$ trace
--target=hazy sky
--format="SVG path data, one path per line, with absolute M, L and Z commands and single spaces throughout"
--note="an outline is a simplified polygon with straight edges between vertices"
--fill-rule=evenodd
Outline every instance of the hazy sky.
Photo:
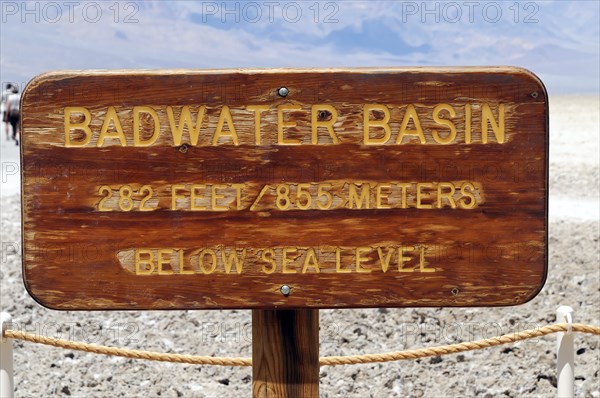
M 513 65 L 526 67 L 539 75 L 546 84 L 550 93 L 582 92 L 599 93 L 600 47 L 600 1 L 447 1 L 443 2 L 403 1 L 312 1 L 303 1 L 195 2 L 187 1 L 159 2 L 122 1 L 61 1 L 41 2 L 1 1 L 0 78 L 2 82 L 13 81 L 22 84 L 41 72 L 59 69 L 281 67 L 477 65 Z

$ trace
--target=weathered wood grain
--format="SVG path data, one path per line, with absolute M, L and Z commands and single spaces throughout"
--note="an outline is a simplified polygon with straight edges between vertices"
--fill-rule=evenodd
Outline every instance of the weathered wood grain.
M 288 70 L 81 71 L 48 73 L 31 80 L 22 102 L 23 270 L 27 290 L 42 304 L 57 309 L 321 308 L 344 307 L 483 306 L 522 304 L 535 296 L 544 284 L 547 268 L 548 94 L 539 80 L 527 70 L 508 68 L 460 68 Z M 383 120 L 385 110 L 364 111 L 364 104 L 379 104 L 389 109 L 390 140 L 379 144 L 365 144 L 364 120 Z M 504 137 L 501 143 L 490 125 L 485 144 L 481 129 L 484 105 L 488 105 L 497 122 L 501 105 L 504 111 Z M 415 134 L 398 139 L 410 104 L 420 119 L 424 142 Z M 172 121 L 180 121 L 187 105 L 194 127 L 200 114 L 198 141 L 193 140 L 191 124 L 184 129 L 179 143 L 172 135 Z M 453 120 L 457 134 L 451 143 L 439 144 L 451 134 L 449 128 L 433 119 L 433 109 L 443 103 L 453 108 L 455 116 L 441 110 L 441 119 Z M 335 139 L 322 124 L 313 136 L 311 123 L 332 121 L 333 113 L 311 111 L 316 103 L 336 109 Z M 84 145 L 86 115 L 75 111 L 64 122 L 67 107 L 89 110 L 89 143 Z M 113 138 L 99 139 L 112 106 L 116 118 L 105 126 Z M 134 134 L 137 125 L 141 142 L 159 134 L 149 147 L 136 145 Z M 278 203 L 277 189 L 289 189 L 289 205 Z M 373 125 L 369 132 L 373 142 L 385 135 L 384 129 Z M 247 107 L 263 106 L 257 142 L 256 114 Z M 244 264 L 239 274 L 231 255 L 244 255 Z M 134 107 L 148 107 L 156 111 L 156 119 L 147 112 L 134 113 Z M 279 293 L 283 283 L 293 288 L 289 297 Z M 291 91 L 285 99 L 276 94 L 282 85 Z M 466 112 L 470 112 L 471 140 L 467 138 Z M 279 125 L 292 122 L 297 126 L 283 126 L 283 138 L 278 136 Z M 279 114 L 282 105 L 300 107 Z M 404 131 L 416 129 L 411 118 Z M 119 122 L 124 140 L 117 137 Z M 231 124 L 223 111 L 228 106 Z M 362 188 L 369 192 L 361 199 Z
M 253 397 L 258 398 L 278 397 L 283 398 L 301 397 L 312 398 L 319 398 L 319 317 L 318 310 L 252 310 L 252 329 Z

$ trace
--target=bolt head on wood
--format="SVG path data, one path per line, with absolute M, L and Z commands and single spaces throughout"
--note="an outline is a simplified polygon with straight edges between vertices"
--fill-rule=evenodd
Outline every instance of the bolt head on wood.
M 281 292 L 284 296 L 288 296 L 291 292 L 291 288 L 287 285 L 283 285 L 280 290 Z
M 282 87 L 278 89 L 278 95 L 282 97 L 286 97 L 289 93 L 289 92 L 288 88 L 284 87 Z

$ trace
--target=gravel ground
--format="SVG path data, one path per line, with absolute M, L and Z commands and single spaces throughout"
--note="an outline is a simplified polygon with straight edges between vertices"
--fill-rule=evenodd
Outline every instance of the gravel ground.
M 483 338 L 555 323 L 555 310 L 560 304 L 574 307 L 576 322 L 600 325 L 599 196 L 598 165 L 599 97 L 551 97 L 551 201 L 550 248 L 548 280 L 542 292 L 526 305 L 508 308 L 321 310 L 321 355 L 342 355 L 379 352 L 438 345 Z M 26 292 L 22 282 L 20 248 L 20 200 L 18 194 L 2 197 L 1 259 L 0 268 L 2 311 L 10 311 L 15 321 L 14 328 L 45 335 L 110 345 L 178 353 L 221 356 L 251 356 L 251 311 L 57 312 L 41 307 Z M 551 397 L 556 395 L 555 338 L 551 336 L 510 345 L 456 355 L 384 364 L 322 367 L 320 388 L 322 397 L 460 397 L 464 396 Z M 69 351 L 15 341 L 16 396 L 101 396 L 230 397 L 251 396 L 251 368 L 205 367 L 124 359 Z M 596 336 L 576 335 L 576 396 L 600 398 L 600 339 Z M 2 142 L 3 148 L 11 143 Z

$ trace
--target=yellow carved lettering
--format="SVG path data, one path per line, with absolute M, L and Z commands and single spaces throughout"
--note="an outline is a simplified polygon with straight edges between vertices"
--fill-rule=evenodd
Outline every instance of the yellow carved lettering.
M 183 106 L 180 115 L 178 123 L 175 120 L 173 107 L 167 106 L 167 113 L 174 145 L 179 146 L 182 144 L 183 132 L 186 127 L 190 136 L 190 141 L 191 145 L 196 146 L 198 145 L 199 136 L 206 109 L 204 106 L 199 107 L 196 118 L 196 123 L 194 124 L 189 106 Z
M 504 143 L 505 137 L 505 124 L 504 105 L 500 104 L 498 108 L 498 122 L 494 117 L 489 105 L 484 103 L 482 106 L 482 115 L 481 119 L 482 127 L 482 141 L 485 145 L 488 141 L 488 126 L 491 126 L 497 142 L 500 143 Z
M 382 199 L 388 199 L 388 195 L 390 194 L 389 190 L 391 190 L 391 185 L 389 184 L 379 184 L 377 185 L 376 194 L 376 207 L 379 209 L 388 209 L 392 207 L 388 204 L 384 204 L 382 203 Z M 385 189 L 389 191 L 385 194 L 383 194 L 381 190 Z
M 87 145 L 90 141 L 92 137 L 92 132 L 89 126 L 91 119 L 91 115 L 88 109 L 83 107 L 64 107 L 64 120 L 65 142 L 65 147 L 81 147 Z M 84 135 L 84 138 L 80 140 L 71 140 L 71 129 L 83 131 Z M 83 122 L 74 123 L 70 120 L 73 114 L 82 114 L 84 118 Z
M 338 248 L 336 248 L 335 257 L 336 255 L 336 272 L 339 273 L 348 273 L 353 272 L 349 269 L 341 268 L 341 250 L 338 246 Z
M 185 189 L 185 185 L 181 184 L 175 184 L 171 186 L 171 210 L 177 210 L 177 199 L 182 199 L 186 196 L 178 194 L 178 191 L 181 190 Z
M 171 249 L 160 249 L 159 251 L 158 249 L 157 260 L 157 266 L 158 274 L 161 275 L 169 275 L 173 274 L 173 270 L 171 269 L 165 269 L 164 270 L 163 265 L 172 263 L 171 262 L 171 255 L 174 251 Z M 167 259 L 164 255 L 168 255 Z
M 404 137 L 407 136 L 418 136 L 421 144 L 425 144 L 426 142 L 418 115 L 414 106 L 411 104 L 407 106 L 397 139 L 395 144 L 401 144 Z M 408 125 L 412 119 L 415 128 L 408 131 Z
M 295 258 L 290 259 L 287 254 L 291 254 L 295 256 L 297 252 L 297 248 L 293 247 L 284 247 L 282 253 L 282 273 L 287 274 L 295 273 L 298 271 L 294 269 L 288 269 L 287 267 L 289 263 L 293 262 Z
M 115 109 L 114 107 L 110 106 L 107 110 L 106 114 L 97 143 L 97 147 L 103 147 L 105 139 L 118 139 L 121 145 L 122 146 L 126 146 L 126 139 L 124 135 L 122 127 Z M 115 131 L 108 132 L 111 122 L 114 125 Z
M 454 209 L 456 208 L 456 203 L 453 197 L 455 192 L 455 188 L 454 184 L 442 182 L 438 184 L 437 205 L 438 208 L 442 208 L 443 204 L 442 201 L 444 198 L 449 202 L 451 208 Z
M 390 248 L 384 258 L 383 251 L 381 248 L 382 247 L 377 247 L 377 251 L 378 253 L 382 271 L 385 273 L 388 269 L 392 257 L 393 251 L 394 250 Z
M 425 256 L 425 248 L 424 246 L 420 246 L 419 268 L 420 272 L 434 272 L 437 270 L 434 268 L 426 267 Z
M 153 273 L 155 267 L 154 262 L 154 256 L 152 250 L 148 249 L 144 249 L 140 248 L 135 251 L 135 267 L 137 275 L 148 275 Z M 145 259 L 142 259 L 142 255 L 144 255 Z
M 218 145 L 219 138 L 224 137 L 231 137 L 235 146 L 239 145 L 238 137 L 236 131 L 232 118 L 229 107 L 227 106 L 223 106 L 220 114 L 215 132 L 212 143 L 214 145 Z M 223 127 L 226 122 L 228 127 L 229 132 L 224 132 Z
M 351 209 L 355 207 L 358 209 L 362 209 L 364 205 L 368 210 L 370 203 L 370 187 L 368 183 L 364 183 L 360 186 L 361 190 L 360 197 L 357 191 L 358 188 L 356 184 L 352 183 L 349 186 L 349 208 Z
M 424 193 L 421 188 L 432 188 L 434 184 L 430 183 L 417 183 L 416 203 L 416 207 L 419 209 L 431 209 L 433 206 L 430 204 L 423 204 L 422 201 L 424 194 Z M 429 196 L 427 193 L 427 197 Z
M 473 192 L 475 191 L 475 187 L 472 183 L 468 182 L 464 182 L 460 188 L 461 193 L 463 197 L 458 200 L 459 206 L 462 209 L 469 209 L 474 208 L 476 204 L 476 200 L 475 196 Z M 466 198 L 468 198 L 468 203 L 466 199 Z
M 155 110 L 150 107 L 146 106 L 135 106 L 133 109 L 133 130 L 134 146 L 141 147 L 146 147 L 152 145 L 157 139 L 159 135 L 160 129 L 160 125 L 158 116 Z M 140 119 L 141 113 L 145 113 L 149 115 L 153 119 L 154 127 L 153 132 L 150 138 L 146 139 L 142 139 L 140 129 Z
M 285 105 L 280 105 L 277 107 L 278 111 L 278 145 L 300 145 L 302 140 L 296 139 L 284 139 L 284 127 L 296 127 L 296 121 L 284 121 L 284 111 L 296 110 L 300 110 L 302 106 L 298 105 L 287 104 Z
M 244 186 L 244 184 L 232 184 L 232 186 L 236 191 L 236 206 L 237 210 L 241 210 L 242 209 L 241 198 L 241 190 Z
M 470 104 L 466 104 L 465 107 L 465 143 L 467 144 L 471 144 L 472 140 L 471 133 L 471 108 Z
M 408 257 L 404 254 L 409 251 L 411 251 L 414 249 L 411 247 L 401 246 L 398 250 L 398 271 L 401 272 L 412 272 L 415 270 L 412 268 L 405 268 L 404 265 L 405 261 L 410 261 L 412 257 Z
M 407 189 L 412 185 L 409 183 L 400 183 L 396 184 L 401 188 L 401 206 L 403 209 L 407 208 Z
M 338 115 L 337 110 L 333 106 L 324 104 L 317 104 L 312 106 L 312 119 L 311 117 L 312 136 L 311 143 L 314 145 L 318 144 L 318 127 L 325 127 L 331 137 L 334 144 L 339 143 L 338 139 L 333 129 L 333 125 L 336 123 Z M 319 114 L 324 111 L 328 112 L 331 116 L 331 120 L 319 120 Z
M 183 250 L 179 250 L 179 273 L 184 275 L 187 274 L 194 274 L 194 270 L 192 269 L 188 269 L 190 270 L 185 269 L 184 258 L 184 252 Z
M 363 257 L 363 253 L 364 254 L 372 250 L 371 247 L 357 247 L 356 250 L 355 254 L 356 268 L 356 272 L 361 273 L 367 273 L 371 272 L 371 268 L 364 268 L 361 264 L 367 261 L 368 261 L 368 257 Z
M 440 112 L 444 111 L 448 112 L 451 118 L 455 117 L 456 115 L 455 109 L 449 104 L 439 104 L 434 108 L 433 113 L 433 118 L 436 123 L 447 127 L 451 130 L 445 138 L 441 137 L 437 130 L 432 130 L 433 137 L 436 142 L 443 145 L 450 144 L 455 140 L 456 136 L 456 127 L 454 123 L 450 120 L 446 119 L 440 117 Z
M 261 257 L 262 259 L 266 264 L 262 264 L 262 269 L 263 273 L 268 274 L 272 274 L 276 269 L 275 254 L 273 249 L 265 249 L 262 253 Z
M 313 268 L 315 273 L 319 273 L 320 269 L 317 257 L 313 248 L 309 248 L 306 255 L 303 268 L 301 273 L 306 273 L 309 268 Z
M 390 115 L 390 111 L 385 105 L 377 104 L 365 104 L 363 108 L 363 139 L 365 145 L 376 145 L 385 144 L 390 138 L 391 134 L 391 130 L 389 126 Z M 379 127 L 384 129 L 384 136 L 377 138 L 371 138 L 370 131 L 371 127 Z M 371 111 L 383 112 L 384 116 L 382 120 L 372 120 L 370 117 Z
M 226 189 L 228 185 L 215 184 L 213 185 L 212 186 L 212 194 L 211 196 L 212 210 L 217 211 L 226 211 L 228 210 L 228 206 L 218 205 L 216 200 L 225 198 L 225 196 L 217 193 L 217 189 Z
M 216 253 L 211 249 L 205 249 L 200 252 L 198 259 L 200 267 L 200 270 L 205 274 L 211 274 L 215 271 L 217 264 L 217 260 Z M 210 259 L 210 265 L 207 269 L 204 259 L 207 255 Z
M 269 109 L 269 106 L 265 105 L 250 105 L 246 107 L 247 110 L 255 112 L 255 145 L 261 145 L 261 113 Z
M 206 186 L 203 184 L 193 184 L 191 185 L 190 196 L 190 210 L 195 211 L 199 211 L 206 210 L 206 207 L 201 205 L 197 205 L 196 201 L 200 195 L 200 191 L 205 190 Z
M 230 274 L 233 264 L 235 264 L 237 274 L 242 274 L 243 265 L 245 258 L 246 253 L 246 249 L 242 249 L 241 257 L 238 257 L 238 253 L 236 249 L 232 250 L 232 254 L 226 255 L 224 248 L 221 252 L 222 259 L 224 264 L 226 274 Z

